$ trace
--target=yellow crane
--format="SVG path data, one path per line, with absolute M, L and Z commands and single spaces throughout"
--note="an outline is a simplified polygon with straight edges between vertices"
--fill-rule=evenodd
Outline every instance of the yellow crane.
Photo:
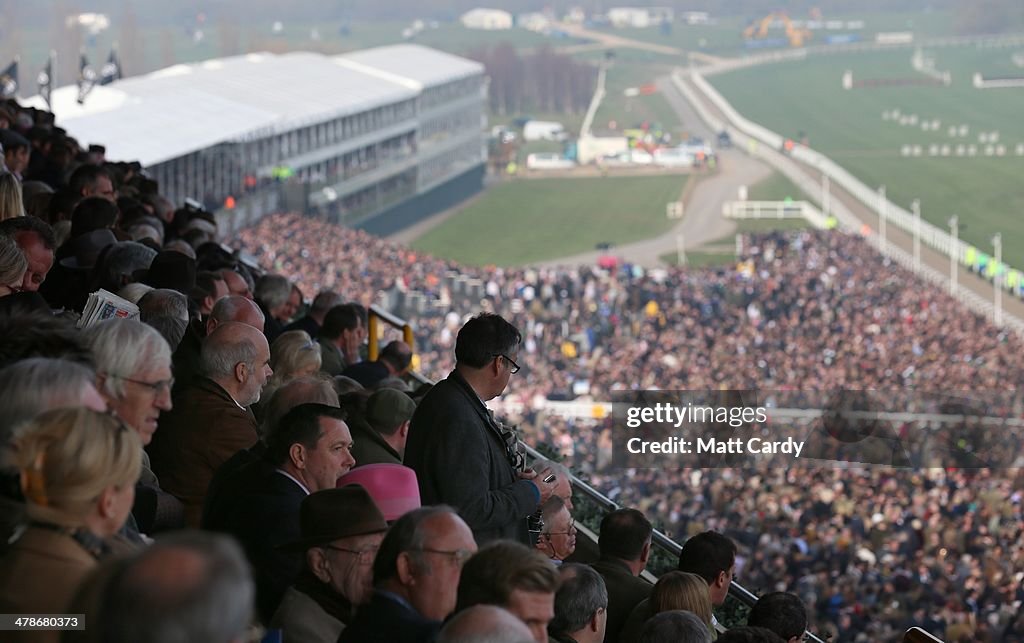
M 781 22 L 791 47 L 801 47 L 812 37 L 812 32 L 805 28 L 795 26 L 785 13 L 773 12 L 748 26 L 743 33 L 745 39 L 749 40 L 766 38 L 769 30 L 776 21 Z

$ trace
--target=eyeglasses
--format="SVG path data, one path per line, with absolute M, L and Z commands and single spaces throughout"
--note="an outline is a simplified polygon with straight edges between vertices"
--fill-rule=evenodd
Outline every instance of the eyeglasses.
M 421 548 L 417 551 L 432 553 L 449 557 L 455 565 L 460 567 L 473 555 L 472 551 L 466 549 L 448 550 L 443 550 L 428 548 Z
M 155 382 L 148 382 L 120 376 L 113 375 L 113 377 L 119 377 L 119 379 L 149 388 L 155 396 L 166 390 L 168 393 L 172 390 L 175 380 L 173 377 L 167 380 L 163 380 Z
M 570 519 L 567 529 L 567 531 L 561 532 L 546 532 L 548 536 L 559 535 L 570 535 L 578 532 L 575 526 L 576 522 L 575 519 Z
M 322 545 L 323 548 L 357 555 L 359 564 L 366 565 L 371 564 L 374 560 L 380 547 L 372 547 L 360 550 L 355 550 L 332 545 Z
M 507 361 L 510 365 L 510 373 L 515 374 L 519 372 L 521 368 L 516 362 L 506 355 L 500 353 L 493 356 L 496 357 L 501 357 Z

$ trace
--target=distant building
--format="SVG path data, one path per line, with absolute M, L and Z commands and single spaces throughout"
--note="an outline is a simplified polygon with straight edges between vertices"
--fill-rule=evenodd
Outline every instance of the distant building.
M 531 13 L 524 13 L 517 16 L 516 25 L 521 28 L 536 32 L 544 32 L 550 29 L 552 23 L 548 16 L 543 13 L 537 12 Z
M 679 15 L 678 19 L 682 22 L 689 25 L 706 25 L 712 23 L 708 12 L 698 11 L 687 11 Z
M 492 30 L 502 30 L 511 29 L 513 25 L 513 19 L 511 14 L 505 11 L 493 9 L 478 8 L 470 11 L 462 15 L 460 20 L 464 27 L 471 29 Z
M 620 7 L 611 9 L 607 13 L 608 20 L 615 28 L 645 28 L 673 22 L 674 14 L 673 9 L 666 7 Z

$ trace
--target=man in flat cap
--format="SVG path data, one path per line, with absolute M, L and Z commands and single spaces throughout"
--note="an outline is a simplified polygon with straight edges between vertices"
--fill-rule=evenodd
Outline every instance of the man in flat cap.
M 415 402 L 406 394 L 394 389 L 382 389 L 373 393 L 367 400 L 364 414 L 349 423 L 354 442 L 353 453 L 358 466 L 383 463 L 402 464 L 409 428 L 409 423 L 416 408 Z
M 357 484 L 314 492 L 303 500 L 300 511 L 301 538 L 282 549 L 305 552 L 305 567 L 294 584 L 288 588 L 270 624 L 271 629 L 282 629 L 285 641 L 302 641 L 308 643 L 334 643 L 353 616 L 354 607 L 367 603 L 372 593 L 372 574 L 373 562 L 388 526 L 383 516 L 366 490 Z

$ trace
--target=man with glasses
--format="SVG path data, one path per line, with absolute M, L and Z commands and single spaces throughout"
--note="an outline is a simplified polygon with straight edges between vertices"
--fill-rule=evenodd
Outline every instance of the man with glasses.
M 425 643 L 436 639 L 442 621 L 454 611 L 462 567 L 477 548 L 469 527 L 449 506 L 432 506 L 409 511 L 394 523 L 382 542 L 373 565 L 374 592 L 369 604 L 361 608 L 352 622 L 341 634 L 337 643 Z
M 470 527 L 477 542 L 482 543 L 501 538 L 512 539 L 531 546 L 527 518 L 553 495 L 569 496 L 568 481 L 547 469 L 539 473 L 522 470 L 521 456 L 515 449 L 515 436 L 495 420 L 485 403 L 501 394 L 507 386 L 511 376 L 520 370 L 518 353 L 522 338 L 518 330 L 500 316 L 486 313 L 470 319 L 458 333 L 455 350 L 456 364 L 454 371 L 431 389 L 418 406 L 411 420 L 404 463 L 416 471 L 424 505 L 444 503 L 453 506 Z
M 536 549 L 551 560 L 556 565 L 561 565 L 576 549 L 577 532 L 574 520 L 564 500 L 558 496 L 552 496 L 542 507 L 543 527 L 536 543 Z
M 283 630 L 284 640 L 311 643 L 335 643 L 345 626 L 352 621 L 356 607 L 366 604 L 372 595 L 372 573 L 373 563 L 388 527 L 384 517 L 366 490 L 357 484 L 337 489 L 327 489 L 313 493 L 303 500 L 300 511 L 301 539 L 284 547 L 290 551 L 304 551 L 306 565 L 295 582 L 285 593 L 280 606 L 270 624 L 270 628 Z

